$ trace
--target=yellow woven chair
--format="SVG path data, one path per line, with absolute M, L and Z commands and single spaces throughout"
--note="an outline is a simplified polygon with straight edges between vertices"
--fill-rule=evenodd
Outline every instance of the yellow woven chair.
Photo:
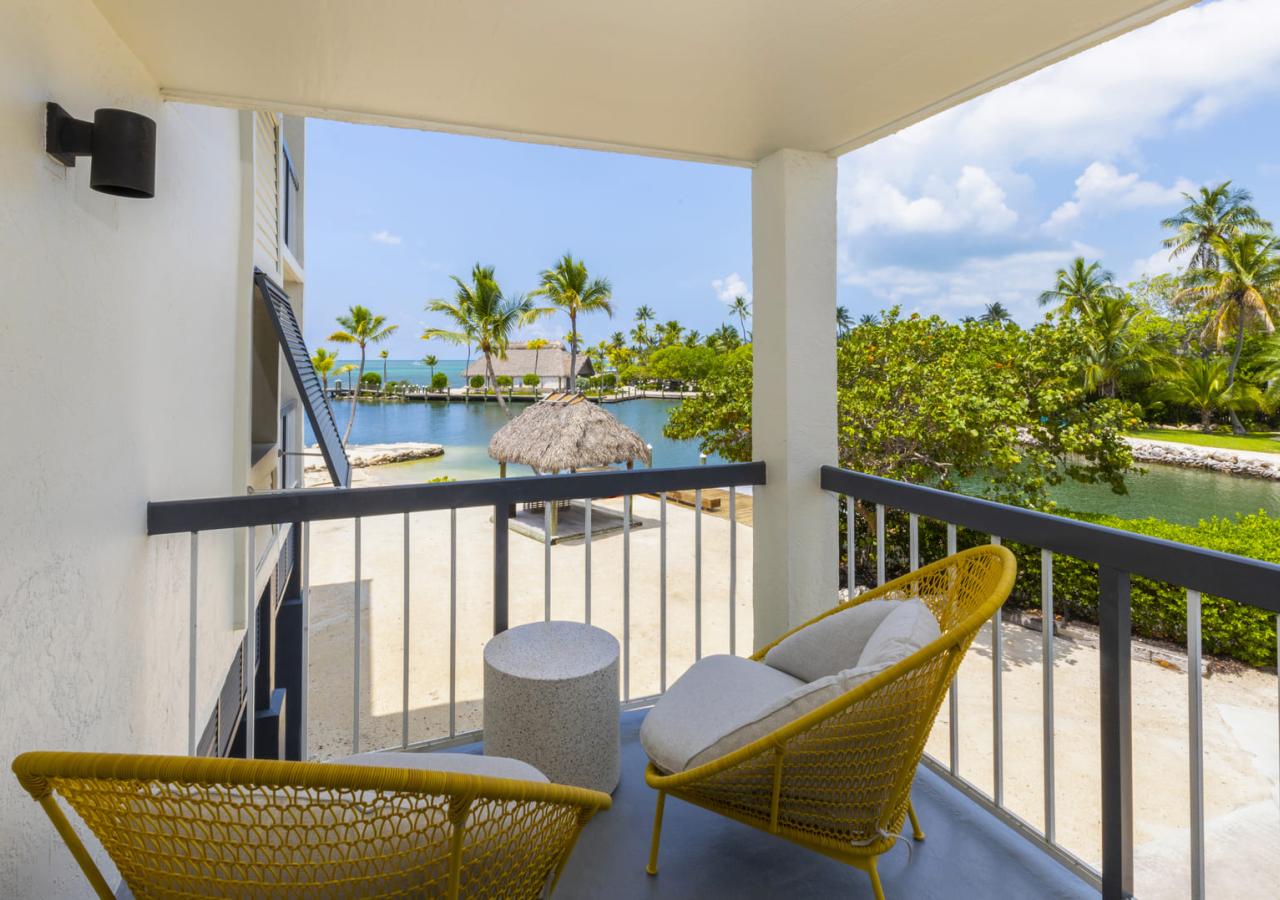
M 867 872 L 877 900 L 885 900 L 875 860 L 893 846 L 909 814 L 917 841 L 924 837 L 910 803 L 910 788 L 936 714 L 966 651 L 978 630 L 1003 603 L 1012 588 L 1016 567 L 1012 553 L 1002 546 L 983 546 L 956 554 L 861 595 L 798 627 L 752 656 L 758 662 L 782 639 L 823 618 L 869 600 L 919 598 L 937 616 L 941 637 L 849 692 L 748 745 L 708 763 L 674 774 L 664 774 L 650 762 L 645 780 L 658 794 L 648 872 L 656 876 L 663 811 L 668 794 L 809 848 Z
M 23 787 L 40 803 L 101 899 L 114 895 L 54 796 L 59 794 L 98 838 L 137 898 L 204 897 L 480 897 L 533 898 L 550 894 L 585 822 L 612 802 L 607 794 L 568 786 L 455 773 L 357 765 L 63 752 L 36 752 L 19 755 L 12 767 Z

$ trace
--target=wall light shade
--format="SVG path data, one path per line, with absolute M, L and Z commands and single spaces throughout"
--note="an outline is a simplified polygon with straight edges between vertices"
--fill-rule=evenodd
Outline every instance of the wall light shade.
M 106 108 L 97 110 L 92 123 L 74 118 L 55 102 L 47 103 L 46 131 L 46 151 L 65 166 L 74 166 L 76 156 L 91 156 L 90 186 L 95 190 L 115 196 L 137 198 L 150 198 L 154 196 L 156 139 L 156 123 L 146 116 L 123 110 Z

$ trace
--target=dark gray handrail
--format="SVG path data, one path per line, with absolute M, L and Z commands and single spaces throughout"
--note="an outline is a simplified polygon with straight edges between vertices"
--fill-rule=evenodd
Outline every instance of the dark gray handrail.
M 832 466 L 821 467 L 821 486 L 826 490 L 916 514 L 1076 558 L 1108 568 L 1184 587 L 1274 612 L 1280 612 L 1280 566 L 1274 564 L 1143 535 L 931 488 L 859 473 Z
M 761 484 L 765 484 L 765 465 L 762 461 L 688 467 L 641 469 L 437 483 L 349 488 L 316 488 L 201 499 L 149 502 L 147 509 L 147 533 L 153 535 L 223 529 L 281 523 L 357 518 L 411 512 L 513 504 Z

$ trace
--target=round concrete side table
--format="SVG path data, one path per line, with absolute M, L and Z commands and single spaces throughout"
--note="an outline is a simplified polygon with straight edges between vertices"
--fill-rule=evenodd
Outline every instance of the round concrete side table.
M 619 643 L 609 632 L 580 623 L 555 621 L 532 623 L 507 630 L 491 639 L 484 649 L 484 754 L 518 759 L 534 766 L 553 781 L 612 793 L 619 781 Z

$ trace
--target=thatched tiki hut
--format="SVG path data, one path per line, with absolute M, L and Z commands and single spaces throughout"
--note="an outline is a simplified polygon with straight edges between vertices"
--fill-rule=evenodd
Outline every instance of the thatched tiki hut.
M 622 463 L 631 468 L 636 460 L 650 463 L 650 448 L 640 436 L 600 406 L 589 401 L 580 393 L 552 393 L 527 408 L 492 436 L 488 450 L 490 457 L 498 462 L 505 477 L 508 464 L 529 465 L 537 474 L 550 474 L 602 467 Z M 555 512 L 553 508 L 552 527 L 555 532 Z

